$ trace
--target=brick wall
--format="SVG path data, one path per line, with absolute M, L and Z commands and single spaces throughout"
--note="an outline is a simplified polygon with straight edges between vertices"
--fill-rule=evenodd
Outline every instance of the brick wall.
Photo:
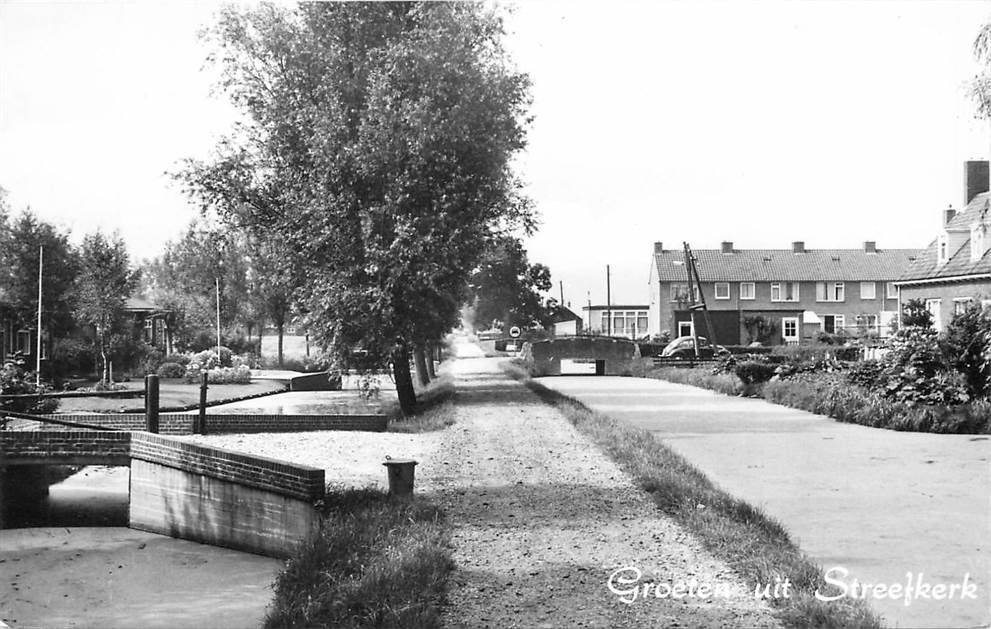
M 242 415 L 206 414 L 206 433 L 211 434 L 337 430 L 381 432 L 386 430 L 388 417 L 380 414 L 344 415 L 270 415 L 248 414 Z M 144 431 L 146 417 L 142 414 L 113 414 L 83 415 L 51 414 L 41 417 L 90 425 L 108 429 L 130 431 Z M 159 420 L 159 434 L 170 435 L 187 435 L 193 433 L 193 423 L 196 413 L 188 414 L 161 414 Z M 15 424 L 20 429 L 30 429 L 27 423 Z M 41 426 L 40 430 L 46 430 L 43 424 L 35 424 Z M 75 430 L 71 426 L 63 430 Z
M 126 432 L 82 431 L 56 431 L 36 432 L 0 431 L 0 454 L 4 465 L 37 464 L 40 458 L 51 464 L 93 464 L 128 465 L 130 461 L 131 434 Z
M 324 470 L 316 468 L 290 464 L 283 461 L 245 454 L 179 441 L 158 435 L 146 433 L 132 433 L 130 454 L 132 458 L 162 465 L 210 477 L 306 500 L 316 500 L 322 497 L 324 492 Z

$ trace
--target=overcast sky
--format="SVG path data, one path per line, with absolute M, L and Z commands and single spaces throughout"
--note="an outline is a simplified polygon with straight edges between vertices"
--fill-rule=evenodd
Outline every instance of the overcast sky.
M 963 84 L 977 72 L 971 46 L 978 28 L 991 14 L 991 2 L 536 2 L 519 4 L 507 21 L 509 47 L 519 68 L 532 76 L 535 119 L 519 169 L 542 216 L 542 230 L 528 242 L 532 260 L 546 263 L 576 309 L 588 299 L 605 301 L 605 264 L 612 267 L 613 302 L 645 302 L 652 242 L 711 249 L 730 239 L 739 247 L 789 247 L 792 240 L 804 240 L 810 248 L 858 247 L 865 240 L 876 240 L 879 247 L 923 247 L 934 237 L 942 208 L 962 203 L 962 161 L 988 157 L 991 138 L 987 122 L 975 120 Z M 0 2 L 0 181 L 18 208 L 28 205 L 43 218 L 71 228 L 76 238 L 96 228 L 120 229 L 136 259 L 157 255 L 166 240 L 176 237 L 197 211 L 163 175 L 185 156 L 204 156 L 228 127 L 233 113 L 222 98 L 211 96 L 212 77 L 202 70 L 205 51 L 195 32 L 209 21 L 217 6 L 198 2 Z

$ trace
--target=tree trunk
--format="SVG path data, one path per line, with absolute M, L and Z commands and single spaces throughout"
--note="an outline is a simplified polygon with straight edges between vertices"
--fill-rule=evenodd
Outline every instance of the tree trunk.
M 103 337 L 101 335 L 100 344 L 100 352 L 103 364 L 101 378 L 102 381 L 109 384 L 109 368 L 105 344 Z
M 435 353 L 435 345 L 432 343 L 428 343 L 426 347 L 427 351 L 426 361 L 427 369 L 428 376 L 432 379 L 436 379 L 436 374 L 434 365 Z
M 430 378 L 427 370 L 424 344 L 415 344 L 413 353 L 416 369 L 417 378 L 421 386 L 425 386 L 429 384 Z
M 278 360 L 278 364 L 280 368 L 284 365 L 283 349 L 284 324 L 280 323 L 277 328 L 278 340 L 278 347 L 277 352 Z
M 403 345 L 399 345 L 393 352 L 392 360 L 393 364 L 393 373 L 397 391 L 397 395 L 402 413 L 406 416 L 415 415 L 416 405 L 416 398 L 409 366 L 409 354 L 408 349 Z

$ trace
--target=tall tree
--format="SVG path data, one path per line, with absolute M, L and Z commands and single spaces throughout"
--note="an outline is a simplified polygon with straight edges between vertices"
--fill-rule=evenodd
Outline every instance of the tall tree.
M 182 176 L 192 194 L 236 224 L 260 226 L 276 232 L 306 263 L 305 307 L 315 338 L 344 366 L 358 347 L 375 361 L 392 360 L 401 407 L 409 414 L 416 406 L 409 369 L 409 351 L 439 337 L 456 324 L 459 307 L 466 296 L 467 279 L 492 233 L 514 227 L 529 231 L 533 225 L 530 204 L 521 194 L 510 165 L 513 154 L 524 146 L 529 82 L 512 68 L 501 44 L 502 22 L 491 9 L 476 3 L 311 3 L 290 11 L 267 6 L 249 12 L 227 11 L 211 35 L 225 72 L 224 89 L 249 118 L 237 137 L 222 144 L 211 164 L 188 162 Z
M 40 219 L 28 210 L 8 220 L 8 224 L 0 231 L 0 284 L 13 311 L 18 325 L 28 328 L 36 327 L 38 300 L 38 279 L 40 248 L 44 247 L 42 262 L 42 327 L 54 338 L 62 337 L 70 331 L 73 325 L 72 309 L 74 285 L 78 271 L 77 257 L 68 240 L 68 234 Z
M 109 237 L 98 231 L 85 236 L 80 251 L 81 269 L 78 280 L 78 293 L 77 312 L 80 320 L 93 326 L 102 362 L 102 380 L 109 381 L 109 362 L 119 340 L 129 332 L 124 326 L 123 308 L 127 299 L 135 289 L 138 279 L 137 273 L 131 268 L 129 258 L 124 241 L 116 233 Z
M 541 263 L 530 264 L 525 250 L 519 239 L 503 239 L 490 243 L 479 266 L 471 277 L 470 288 L 474 306 L 474 318 L 477 323 L 486 326 L 495 321 L 506 327 L 515 325 L 526 327 L 544 323 L 547 313 L 540 293 L 550 290 L 552 286 L 549 269 Z

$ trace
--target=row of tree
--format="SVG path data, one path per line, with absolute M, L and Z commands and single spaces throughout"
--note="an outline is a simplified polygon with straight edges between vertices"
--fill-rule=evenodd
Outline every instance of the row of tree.
M 124 314 L 125 302 L 137 285 L 139 274 L 132 266 L 124 243 L 117 234 L 108 235 L 99 231 L 86 235 L 78 247 L 71 244 L 67 232 L 39 218 L 28 210 L 12 216 L 5 194 L 0 188 L 0 308 L 13 329 L 37 329 L 39 271 L 41 276 L 42 330 L 55 344 L 74 334 L 90 342 L 90 348 L 101 358 L 101 370 L 106 375 L 113 350 L 122 344 L 122 339 L 131 335 Z
M 207 161 L 187 161 L 177 175 L 192 198 L 247 240 L 278 273 L 284 264 L 294 276 L 289 304 L 304 317 L 311 334 L 341 369 L 354 366 L 359 355 L 364 365 L 392 363 L 401 409 L 413 413 L 415 398 L 409 365 L 411 353 L 423 365 L 425 352 L 457 324 L 461 307 L 470 298 L 469 281 L 481 265 L 484 253 L 535 227 L 532 208 L 511 168 L 512 157 L 524 147 L 529 100 L 529 78 L 514 70 L 502 46 L 503 24 L 493 8 L 477 3 L 313 3 L 287 8 L 266 5 L 250 10 L 227 8 L 206 35 L 223 73 L 222 89 L 245 116 Z

